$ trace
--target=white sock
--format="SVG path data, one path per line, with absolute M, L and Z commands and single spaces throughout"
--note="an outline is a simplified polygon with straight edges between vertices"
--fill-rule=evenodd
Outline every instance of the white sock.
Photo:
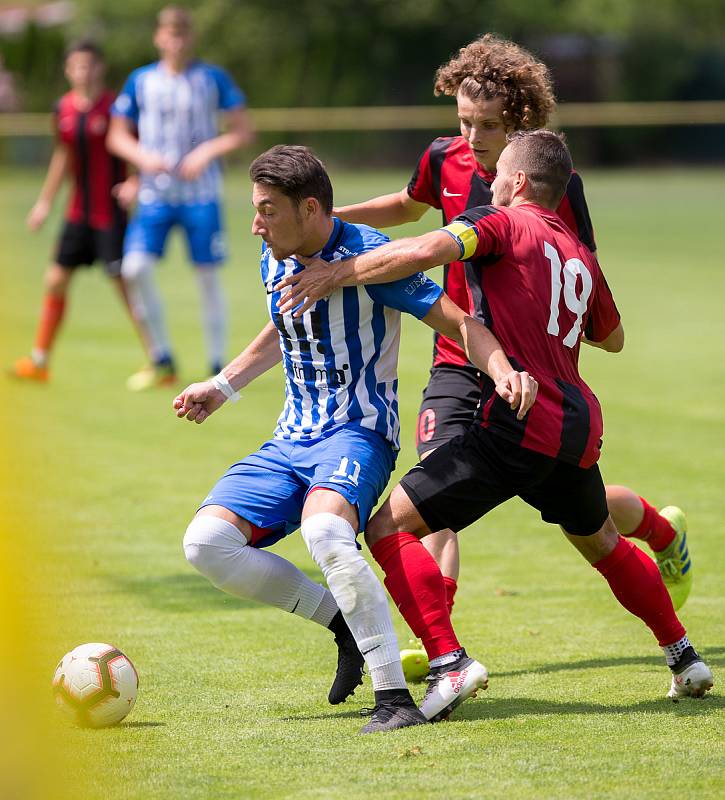
M 317 609 L 310 618 L 312 621 L 316 622 L 324 627 L 329 627 L 333 617 L 340 611 L 332 594 L 329 589 L 325 589 L 322 599 Z
M 692 646 L 687 636 L 683 636 L 681 639 L 671 644 L 667 645 L 662 648 L 668 666 L 674 666 L 682 655 L 685 649 Z
M 451 664 L 458 660 L 464 654 L 464 650 L 461 648 L 445 654 L 443 654 L 430 660 L 429 665 L 431 669 Z
M 312 582 L 290 562 L 268 551 L 251 547 L 237 527 L 230 522 L 213 516 L 197 516 L 188 526 L 183 543 L 186 559 L 217 587 L 232 595 L 265 603 L 314 621 L 326 627 L 337 611 L 337 607 L 329 591 L 322 586 Z
M 148 342 L 151 358 L 156 361 L 169 357 L 171 353 L 171 347 L 165 323 L 162 300 L 154 276 L 154 271 L 157 260 L 153 255 L 141 252 L 131 252 L 124 256 L 122 264 L 122 277 L 127 288 L 131 309 Z
M 48 362 L 48 352 L 40 349 L 36 347 L 33 347 L 31 353 L 31 358 L 34 364 L 39 367 L 45 367 Z
M 356 547 L 354 529 L 347 521 L 336 515 L 324 512 L 312 515 L 302 523 L 302 535 L 313 558 L 320 568 L 368 666 L 374 690 L 407 688 L 400 661 L 398 642 L 391 618 L 386 594 L 370 566 Z
M 225 363 L 226 340 L 227 334 L 227 322 L 226 303 L 222 283 L 220 279 L 220 268 L 216 265 L 197 266 L 196 272 L 200 290 L 202 307 L 202 320 L 205 336 L 209 361 L 210 365 L 221 365 Z

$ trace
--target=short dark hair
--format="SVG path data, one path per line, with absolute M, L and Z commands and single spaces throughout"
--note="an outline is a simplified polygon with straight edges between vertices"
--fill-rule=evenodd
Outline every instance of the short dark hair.
M 515 131 L 507 135 L 508 146 L 512 151 L 514 169 L 524 171 L 531 186 L 532 194 L 538 199 L 549 205 L 556 206 L 561 201 L 571 176 L 573 166 L 571 156 L 563 135 L 549 130 L 540 129 Z
M 105 61 L 105 57 L 102 49 L 97 43 L 90 39 L 80 39 L 70 44 L 65 52 L 65 59 L 67 60 L 73 53 L 91 53 L 97 61 Z
M 328 216 L 333 212 L 333 191 L 330 179 L 322 162 L 306 146 L 275 145 L 255 159 L 250 166 L 249 175 L 253 182 L 272 186 L 277 188 L 298 206 L 305 198 L 313 197 L 319 201 L 322 208 Z

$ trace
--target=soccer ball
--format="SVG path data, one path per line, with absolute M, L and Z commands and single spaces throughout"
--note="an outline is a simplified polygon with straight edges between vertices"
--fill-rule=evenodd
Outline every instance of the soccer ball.
M 65 655 L 57 667 L 52 682 L 53 692 L 57 705 L 77 724 L 83 727 L 99 728 L 116 724 L 126 717 L 135 704 L 138 688 L 138 675 L 130 659 L 119 650 L 110 645 L 101 643 L 88 643 L 77 647 Z

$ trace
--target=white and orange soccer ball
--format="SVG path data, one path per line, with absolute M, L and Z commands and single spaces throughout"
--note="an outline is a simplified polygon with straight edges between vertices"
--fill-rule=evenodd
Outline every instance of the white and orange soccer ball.
M 116 724 L 126 717 L 135 704 L 138 690 L 138 677 L 135 667 L 126 655 L 111 645 L 100 643 L 89 643 L 78 646 L 63 657 L 56 670 L 52 682 L 53 692 L 57 705 L 77 724 L 84 727 L 100 728 Z

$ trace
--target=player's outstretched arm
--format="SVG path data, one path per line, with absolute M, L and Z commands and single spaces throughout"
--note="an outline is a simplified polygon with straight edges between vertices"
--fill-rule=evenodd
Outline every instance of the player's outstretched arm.
M 460 327 L 464 348 L 469 359 L 494 380 L 496 393 L 510 404 L 511 409 L 517 411 L 517 419 L 522 420 L 534 404 L 538 391 L 538 382 L 526 371 L 518 371 L 513 368 L 496 338 L 488 328 L 481 322 L 466 314 Z
M 346 222 L 364 224 L 377 228 L 385 228 L 399 225 L 419 220 L 429 208 L 427 204 L 412 200 L 406 186 L 401 191 L 376 197 L 363 202 L 333 209 L 333 214 Z
M 376 283 L 390 283 L 456 259 L 460 256 L 460 247 L 450 235 L 438 230 L 421 236 L 405 238 L 390 242 L 378 248 L 340 262 L 329 263 L 318 259 L 295 257 L 306 266 L 304 270 L 286 278 L 274 287 L 276 292 L 287 290 L 280 299 L 279 310 L 284 313 L 303 303 L 294 315 L 299 317 L 318 300 L 327 296 L 340 287 Z
M 229 363 L 222 371 L 222 375 L 203 382 L 192 384 L 185 389 L 174 399 L 173 404 L 177 417 L 201 423 L 224 404 L 231 396 L 230 391 L 235 394 L 278 363 L 282 359 L 279 344 L 279 335 L 274 325 L 270 321 L 242 353 Z
M 495 335 L 482 323 L 464 312 L 444 293 L 422 320 L 440 333 L 456 341 L 463 346 L 470 361 L 494 381 L 497 394 L 510 404 L 511 410 L 516 410 L 518 419 L 522 420 L 535 401 L 538 390 L 538 385 L 535 379 L 525 371 L 520 372 L 514 369 Z
M 53 202 L 62 184 L 67 171 L 69 161 L 68 150 L 64 145 L 57 143 L 54 148 L 43 185 L 37 200 L 28 215 L 27 220 L 28 228 L 34 232 L 41 228 L 51 211 Z

